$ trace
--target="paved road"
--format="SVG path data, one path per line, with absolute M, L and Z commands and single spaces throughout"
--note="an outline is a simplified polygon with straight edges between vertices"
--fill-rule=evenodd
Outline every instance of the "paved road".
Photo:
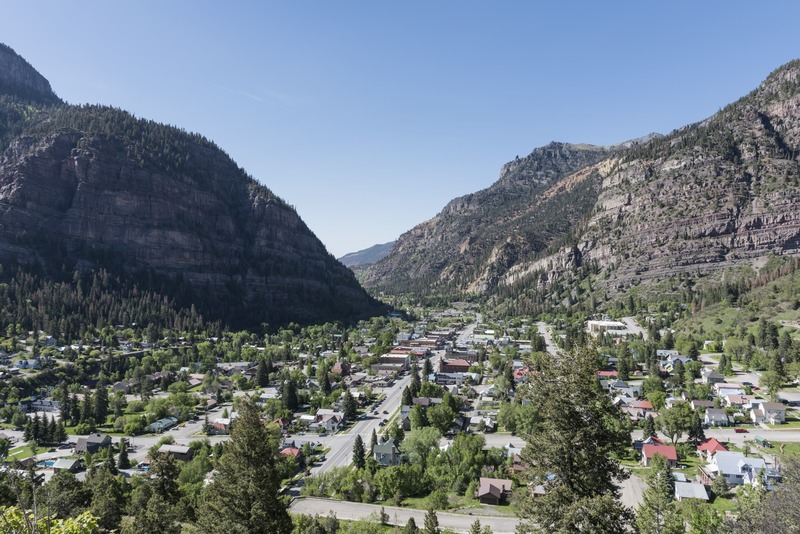
M 544 338 L 547 348 L 547 352 L 554 356 L 558 354 L 558 348 L 553 340 L 552 331 L 545 322 L 537 322 L 537 329 L 539 334 Z
M 378 518 L 382 507 L 388 515 L 390 524 L 404 526 L 410 517 L 414 517 L 416 525 L 420 528 L 424 523 L 425 511 L 414 509 L 375 505 L 317 498 L 298 498 L 291 505 L 289 510 L 294 513 L 327 515 L 333 511 L 338 519 L 347 520 Z M 519 521 L 514 517 L 481 516 L 456 514 L 436 511 L 440 527 L 454 530 L 458 532 L 469 532 L 471 525 L 478 518 L 483 526 L 490 526 L 494 534 L 513 534 Z
M 338 434 L 327 441 L 326 446 L 332 447 L 326 461 L 321 465 L 312 470 L 312 472 L 324 472 L 336 467 L 350 465 L 352 461 L 352 451 L 356 436 L 360 434 L 366 446 L 369 447 L 370 440 L 373 429 L 379 433 L 384 429 L 380 425 L 380 420 L 389 419 L 394 412 L 399 409 L 402 397 L 402 391 L 410 383 L 410 376 L 406 376 L 395 382 L 393 386 L 384 390 L 386 398 L 378 407 L 379 415 L 371 415 L 364 419 L 357 421 L 347 434 Z

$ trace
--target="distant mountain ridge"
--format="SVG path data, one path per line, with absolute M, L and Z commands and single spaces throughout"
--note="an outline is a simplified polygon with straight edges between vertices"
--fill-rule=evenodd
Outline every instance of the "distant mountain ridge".
M 381 260 L 389 254 L 396 241 L 392 241 L 384 244 L 377 244 L 365 249 L 355 252 L 348 253 L 337 259 L 343 264 L 348 267 L 353 267 L 369 265 Z
M 800 61 L 795 60 L 774 71 L 756 90 L 707 119 L 663 136 L 655 135 L 607 148 L 552 143 L 502 167 L 499 180 L 486 190 L 451 201 L 440 214 L 402 235 L 389 256 L 368 269 L 363 281 L 377 290 L 457 294 L 461 292 L 514 295 L 530 294 L 525 289 L 568 302 L 581 291 L 573 287 L 572 298 L 548 292 L 550 287 L 576 268 L 596 270 L 598 283 L 611 294 L 636 284 L 681 273 L 713 272 L 775 254 L 800 254 Z M 549 178 L 542 177 L 541 168 L 552 170 Z
M 345 320 L 379 313 L 383 308 L 359 286 L 352 272 L 336 261 L 290 206 L 254 180 L 213 143 L 200 136 L 154 122 L 138 119 L 123 111 L 103 106 L 72 106 L 61 103 L 36 71 L 6 46 L 0 49 L 0 86 L 14 91 L 0 95 L 0 260 L 7 272 L 16 267 L 58 280 L 72 279 L 72 274 L 104 269 L 123 285 L 155 289 L 179 304 L 234 327 L 298 321 L 302 323 Z
M 436 216 L 402 235 L 388 256 L 369 268 L 362 278 L 366 285 L 391 292 L 416 291 L 474 291 L 483 292 L 493 288 L 505 271 L 523 258 L 531 258 L 551 246 L 574 226 L 576 222 L 586 216 L 598 193 L 596 173 L 589 173 L 580 180 L 564 181 L 571 174 L 596 164 L 614 153 L 611 148 L 588 145 L 576 145 L 554 142 L 536 149 L 525 158 L 517 158 L 501 167 L 499 179 L 489 188 L 453 200 Z M 551 197 L 543 196 L 550 190 Z

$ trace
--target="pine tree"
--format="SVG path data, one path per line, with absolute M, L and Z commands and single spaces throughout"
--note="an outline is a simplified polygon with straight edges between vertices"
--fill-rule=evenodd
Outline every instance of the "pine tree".
M 413 517 L 410 517 L 408 521 L 403 530 L 403 534 L 419 534 L 419 530 Z
M 282 393 L 282 400 L 285 407 L 290 410 L 294 410 L 298 407 L 298 403 L 296 387 L 293 380 L 287 380 L 283 382 Z
M 642 503 L 639 507 L 637 517 L 637 523 L 640 534 L 683 534 L 685 530 L 683 520 L 674 502 L 674 479 L 669 461 L 657 454 L 653 459 L 652 471 L 647 478 L 648 487 L 642 494 Z
M 342 409 L 346 420 L 350 421 L 354 421 L 357 416 L 357 405 L 355 400 L 353 396 L 349 390 L 345 390 L 343 399 L 342 404 Z
M 205 489 L 199 510 L 198 525 L 201 531 L 211 534 L 237 532 L 268 532 L 278 534 L 289 534 L 292 530 L 292 522 L 278 495 L 280 480 L 276 459 L 279 440 L 260 422 L 260 412 L 251 399 L 244 399 L 239 406 L 237 424 L 232 431 L 230 441 L 226 444 L 225 452 L 217 463 L 217 475 L 212 483 Z
M 560 532 L 618 534 L 628 532 L 634 514 L 619 502 L 618 482 L 630 476 L 612 456 L 616 453 L 623 453 L 630 441 L 629 422 L 600 387 L 596 377 L 599 361 L 596 350 L 586 347 L 578 347 L 556 359 L 543 353 L 541 369 L 518 394 L 522 400 L 527 400 L 532 413 L 537 413 L 537 420 L 531 422 L 525 436 L 527 443 L 521 456 L 531 467 L 526 475 L 526 482 L 544 486 L 545 494 L 539 497 L 524 494 L 519 503 L 520 524 L 517 532 Z
M 127 469 L 131 466 L 128 453 L 127 447 L 127 443 L 125 438 L 121 438 L 119 443 L 119 447 L 118 464 L 120 469 Z
M 690 417 L 690 423 L 688 431 L 688 441 L 693 447 L 697 447 L 700 443 L 706 439 L 702 422 L 697 412 L 693 410 Z
M 356 436 L 353 448 L 353 463 L 356 469 L 363 469 L 365 465 L 365 453 L 363 441 L 360 434 Z
M 409 389 L 407 385 L 403 390 L 402 395 L 402 404 L 407 406 L 411 406 L 413 403 L 410 389 Z
M 108 398 L 108 392 L 106 386 L 105 378 L 101 378 L 97 385 L 96 392 L 94 396 L 93 409 L 93 417 L 98 425 L 103 425 L 106 423 L 106 419 L 108 412 L 109 403 Z
M 378 439 L 377 434 L 375 429 L 373 428 L 370 441 L 370 456 L 372 453 L 372 451 L 377 443 L 378 443 Z
M 434 509 L 428 509 L 424 521 L 424 534 L 441 534 L 441 530 L 439 528 L 438 517 Z
M 261 360 L 258 365 L 256 375 L 256 382 L 259 387 L 266 387 L 269 382 L 269 374 L 267 370 L 267 366 L 265 362 Z
M 90 508 L 90 512 L 97 517 L 99 526 L 107 530 L 113 530 L 119 527 L 124 508 L 124 496 L 119 482 L 115 476 L 106 469 L 101 468 L 94 471 L 91 476 L 87 481 L 92 490 L 92 496 Z
M 63 421 L 59 421 L 56 428 L 55 443 L 62 443 L 67 441 L 68 437 L 66 431 L 65 426 Z
M 647 437 L 656 436 L 656 432 L 655 423 L 652 417 L 646 415 L 643 421 L 643 436 L 646 440 Z

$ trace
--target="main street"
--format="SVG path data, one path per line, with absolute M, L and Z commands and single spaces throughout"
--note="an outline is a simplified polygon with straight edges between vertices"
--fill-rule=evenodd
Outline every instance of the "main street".
M 369 412 L 354 424 L 348 431 L 330 436 L 322 437 L 316 439 L 324 446 L 330 448 L 326 461 L 312 468 L 312 474 L 324 472 L 335 468 L 349 465 L 352 461 L 352 450 L 357 435 L 361 435 L 366 447 L 369 447 L 370 440 L 373 430 L 379 433 L 384 429 L 379 423 L 383 420 L 388 420 L 400 407 L 402 400 L 402 391 L 410 383 L 411 377 L 408 373 L 388 388 L 384 388 L 385 399 L 374 409 L 378 411 L 378 415 L 373 415 Z

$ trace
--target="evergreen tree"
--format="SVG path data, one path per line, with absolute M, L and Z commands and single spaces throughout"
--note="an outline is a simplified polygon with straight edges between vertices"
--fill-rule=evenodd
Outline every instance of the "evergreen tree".
M 198 525 L 201 531 L 211 534 L 237 532 L 268 532 L 278 534 L 289 534 L 292 530 L 292 522 L 278 495 L 280 476 L 277 466 L 278 439 L 260 422 L 260 412 L 251 399 L 244 399 L 239 406 L 239 416 L 224 453 L 217 463 L 218 472 L 213 482 L 205 488 L 199 509 Z
M 68 437 L 66 431 L 65 426 L 63 421 L 59 421 L 56 427 L 55 443 L 63 443 L 67 441 Z
M 124 495 L 119 482 L 115 476 L 110 473 L 108 469 L 101 468 L 94 470 L 89 481 L 92 493 L 90 512 L 97 517 L 99 526 L 107 530 L 114 530 L 119 526 L 124 508 Z
M 342 403 L 342 410 L 347 421 L 354 421 L 357 416 L 357 405 L 355 400 L 349 389 L 345 390 Z
M 128 453 L 127 447 L 127 443 L 125 438 L 120 438 L 119 446 L 118 465 L 120 469 L 127 469 L 131 466 Z
M 529 402 L 532 413 L 538 414 L 538 420 L 532 421 L 525 436 L 527 443 L 521 457 L 532 466 L 526 475 L 527 483 L 544 486 L 544 496 L 524 495 L 520 501 L 520 533 L 537 532 L 622 534 L 629 531 L 633 516 L 632 511 L 620 504 L 618 482 L 630 476 L 613 457 L 614 453 L 622 454 L 628 445 L 630 437 L 629 422 L 600 387 L 596 374 L 599 364 L 596 352 L 588 347 L 578 347 L 556 359 L 543 353 L 540 373 L 533 376 L 518 395 Z
M 92 416 L 93 418 L 94 412 L 91 392 L 86 392 L 84 395 L 84 399 L 81 404 L 80 411 L 80 423 L 87 423 Z
M 408 406 L 412 406 L 413 402 L 412 399 L 411 392 L 408 386 L 407 386 L 403 389 L 402 396 L 402 404 Z
M 656 432 L 655 423 L 653 418 L 649 416 L 645 416 L 643 423 L 643 436 L 646 440 L 647 437 L 652 437 L 656 436 Z
M 688 441 L 695 449 L 700 443 L 706 439 L 702 421 L 696 411 L 692 410 L 688 432 Z
M 648 487 L 642 494 L 643 501 L 638 510 L 637 523 L 640 534 L 682 534 L 686 531 L 683 520 L 674 502 L 674 479 L 669 461 L 657 454 L 653 459 L 652 472 L 647 476 Z
M 267 370 L 267 366 L 265 362 L 261 360 L 258 365 L 255 379 L 258 386 L 261 387 L 266 387 L 269 382 L 269 374 Z
M 81 412 L 81 403 L 79 402 L 76 394 L 72 394 L 70 402 L 70 416 L 69 420 L 73 425 L 77 424 L 80 420 Z
M 626 381 L 630 378 L 630 370 L 628 358 L 625 355 L 619 358 L 617 366 L 618 376 L 619 380 Z
M 421 383 L 416 365 L 413 365 L 411 372 L 411 380 L 409 386 L 408 386 L 410 390 L 412 397 L 418 397 L 421 386 Z
M 353 463 L 356 469 L 363 469 L 365 465 L 365 455 L 364 444 L 360 434 L 356 436 L 353 448 Z
M 419 534 L 419 530 L 413 517 L 410 517 L 408 521 L 403 530 L 403 534 Z
M 298 401 L 296 387 L 293 380 L 288 379 L 284 381 L 282 389 L 282 398 L 283 404 L 287 409 L 291 410 L 295 410 L 298 405 Z
M 427 512 L 425 516 L 424 523 L 424 527 L 423 534 L 441 534 L 438 521 L 438 517 L 435 511 L 431 507 Z
M 433 373 L 433 368 L 431 363 L 430 358 L 425 358 L 423 361 L 423 368 L 422 372 L 423 380 L 428 380 L 429 375 Z
M 375 429 L 373 428 L 370 441 L 370 455 L 371 455 L 375 445 L 378 443 L 378 439 L 377 434 Z
M 105 425 L 109 407 L 108 394 L 105 378 L 101 377 L 100 381 L 98 382 L 96 391 L 94 396 L 93 409 L 93 417 L 98 425 Z

